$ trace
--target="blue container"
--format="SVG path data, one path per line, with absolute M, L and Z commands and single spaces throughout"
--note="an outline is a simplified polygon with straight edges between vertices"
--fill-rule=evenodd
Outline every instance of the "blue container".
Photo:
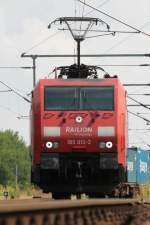
M 150 150 L 148 150 L 149 157 L 148 170 L 148 181 L 150 184 Z
M 144 184 L 148 183 L 149 179 L 149 154 L 148 150 L 144 150 L 138 149 L 137 152 L 137 163 L 136 161 L 137 167 L 137 183 L 140 184 Z
M 150 152 L 147 150 L 143 150 L 139 148 L 128 148 L 127 157 L 127 180 L 129 183 L 133 183 L 144 184 L 148 183 L 150 179 Z
M 136 183 L 136 159 L 137 149 L 135 148 L 128 148 L 127 157 L 127 182 L 132 183 Z

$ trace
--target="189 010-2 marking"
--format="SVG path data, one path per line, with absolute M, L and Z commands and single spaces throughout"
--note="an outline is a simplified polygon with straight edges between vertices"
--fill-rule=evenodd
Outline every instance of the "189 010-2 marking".
M 67 144 L 70 145 L 90 145 L 91 144 L 91 140 L 90 139 L 84 140 L 86 139 L 69 139 L 68 141 L 67 139 Z

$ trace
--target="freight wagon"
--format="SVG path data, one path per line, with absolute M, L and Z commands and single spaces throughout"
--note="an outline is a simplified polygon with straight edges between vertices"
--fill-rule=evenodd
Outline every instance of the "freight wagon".
M 136 194 L 140 187 L 146 187 L 150 182 L 150 151 L 141 149 L 136 147 L 131 147 L 133 148 L 128 148 L 127 155 L 127 182 L 130 188 L 130 193 Z

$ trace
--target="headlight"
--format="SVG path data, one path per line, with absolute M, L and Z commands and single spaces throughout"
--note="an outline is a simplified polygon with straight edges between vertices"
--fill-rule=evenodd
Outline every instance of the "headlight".
M 53 149 L 59 148 L 59 142 L 54 141 L 54 142 L 49 141 L 47 142 L 46 143 L 46 148 L 48 149 L 55 148 Z
M 99 148 L 108 148 L 109 149 L 113 147 L 113 143 L 110 141 L 106 142 L 99 142 L 98 144 Z
M 48 148 L 52 148 L 53 147 L 53 143 L 49 141 L 50 142 L 46 142 L 46 147 Z
M 110 142 L 106 142 L 106 148 L 112 148 L 113 147 L 113 143 L 109 141 Z
M 77 123 L 82 123 L 83 119 L 81 116 L 77 116 L 75 119 Z

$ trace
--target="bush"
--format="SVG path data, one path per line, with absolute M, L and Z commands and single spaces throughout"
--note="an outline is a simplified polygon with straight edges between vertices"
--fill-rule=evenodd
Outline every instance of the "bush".
M 8 185 L 11 186 L 15 186 L 17 182 L 20 188 L 28 185 L 30 184 L 30 175 L 31 161 L 30 156 L 29 147 L 27 147 L 25 143 L 21 137 L 19 137 L 18 133 L 10 130 L 5 130 L 7 131 L 0 131 L 0 163 L 0 184 L 4 186 Z

